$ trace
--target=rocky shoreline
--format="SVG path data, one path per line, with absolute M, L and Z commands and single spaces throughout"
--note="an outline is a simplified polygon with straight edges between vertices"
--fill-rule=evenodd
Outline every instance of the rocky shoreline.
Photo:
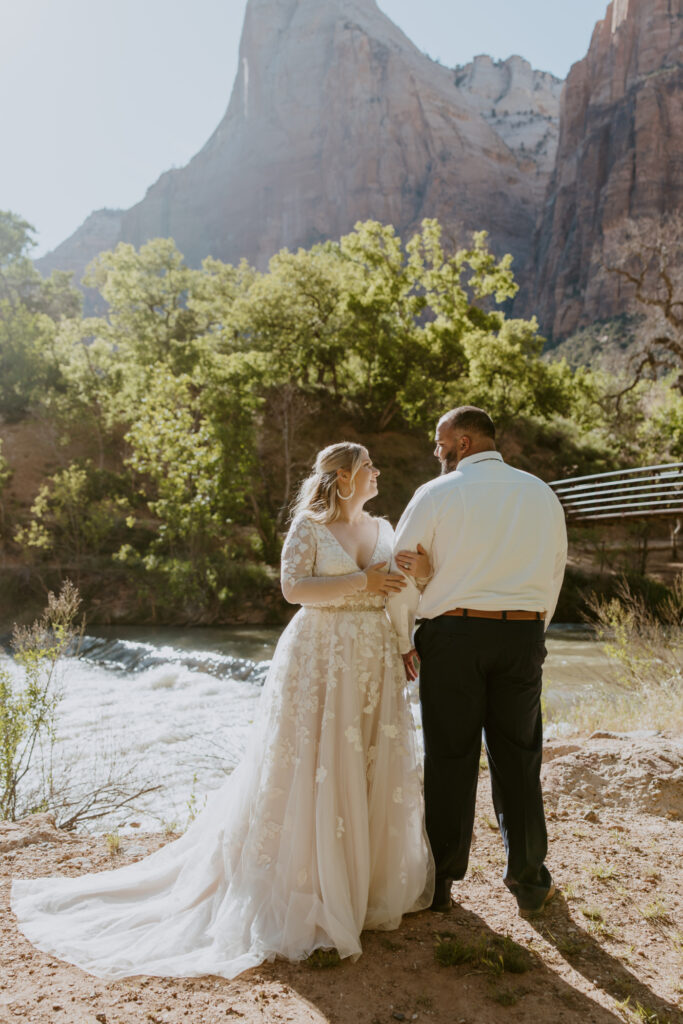
M 328 960 L 267 964 L 231 982 L 212 977 L 174 980 L 139 977 L 112 983 L 103 982 L 34 949 L 19 932 L 8 904 L 10 878 L 101 871 L 136 860 L 169 841 L 169 837 L 151 834 L 127 836 L 114 856 L 106 837 L 63 833 L 45 814 L 0 826 L 0 895 L 3 911 L 0 927 L 0 1023 L 21 1020 L 42 1024 L 130 1024 L 134 1022 L 212 1024 L 222 1021 L 380 1024 L 412 1020 L 446 1024 L 496 1024 L 509 1020 L 580 1022 L 648 1021 L 654 1024 L 683 1021 L 682 957 L 683 884 L 679 857 L 683 844 L 683 741 L 673 736 L 644 737 L 599 733 L 586 738 L 547 742 L 543 769 L 550 839 L 549 861 L 559 892 L 543 919 L 530 923 L 519 918 L 500 878 L 504 854 L 489 799 L 487 770 L 482 767 L 475 837 L 468 876 L 453 889 L 458 906 L 448 915 L 418 914 L 409 916 L 395 933 L 366 933 L 361 961 L 328 965 Z M 452 948 L 498 949 L 506 935 L 513 959 L 491 957 L 445 966 Z

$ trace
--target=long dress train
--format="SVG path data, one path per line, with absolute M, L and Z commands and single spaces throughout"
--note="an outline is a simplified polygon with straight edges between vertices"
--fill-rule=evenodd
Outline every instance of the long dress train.
M 380 598 L 364 592 L 365 577 L 327 527 L 304 516 L 294 521 L 283 550 L 282 583 L 286 598 L 303 605 L 282 634 L 273 658 L 244 758 L 183 836 L 144 859 L 119 869 L 72 878 L 57 877 L 13 881 L 11 904 L 22 930 L 35 946 L 100 977 L 112 979 L 133 975 L 186 976 L 213 974 L 229 978 L 276 955 L 300 960 L 319 947 L 336 948 L 342 958 L 359 955 L 361 929 L 395 929 L 404 913 L 429 906 L 433 889 L 433 867 L 425 833 L 417 747 L 397 642 Z M 390 560 L 393 534 L 389 523 L 378 519 L 378 539 L 371 561 Z

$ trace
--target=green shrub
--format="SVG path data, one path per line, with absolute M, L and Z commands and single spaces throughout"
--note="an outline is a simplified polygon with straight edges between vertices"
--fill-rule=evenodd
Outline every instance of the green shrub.
M 21 547 L 45 557 L 58 556 L 63 564 L 79 564 L 113 545 L 112 537 L 119 533 L 122 538 L 125 520 L 130 509 L 127 498 L 111 488 L 107 494 L 99 483 L 97 473 L 90 462 L 80 465 L 74 462 L 57 472 L 41 487 L 31 507 L 29 522 L 16 531 L 15 540 Z
M 455 966 L 470 963 L 496 975 L 504 973 L 524 973 L 532 968 L 533 962 L 528 952 L 507 936 L 482 935 L 474 942 L 464 940 L 450 934 L 439 937 L 434 953 L 436 961 L 443 966 Z
M 62 695 L 58 672 L 59 663 L 76 637 L 75 621 L 80 601 L 78 591 L 68 580 L 57 597 L 51 591 L 44 614 L 31 627 L 15 627 L 12 642 L 15 662 L 22 671 L 22 678 L 17 679 L 11 671 L 0 667 L 0 818 L 14 820 L 23 814 L 45 809 L 45 800 L 51 784 L 52 750 L 55 740 L 55 717 Z M 24 799 L 24 787 L 31 770 L 35 767 L 39 760 L 40 783 L 38 801 L 32 806 L 27 806 Z

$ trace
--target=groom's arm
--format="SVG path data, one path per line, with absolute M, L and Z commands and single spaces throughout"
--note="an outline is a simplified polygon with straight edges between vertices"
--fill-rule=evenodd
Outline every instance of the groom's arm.
M 429 555 L 433 568 L 434 562 L 432 550 L 434 530 L 434 517 L 431 496 L 421 487 L 416 493 L 400 519 L 394 536 L 394 557 L 392 568 L 400 572 L 400 568 L 396 567 L 395 554 L 402 549 L 416 551 L 418 543 L 422 545 Z M 407 585 L 401 592 L 389 596 L 387 600 L 387 610 L 399 640 L 399 650 L 404 655 L 413 649 L 412 633 L 420 597 L 420 591 L 412 577 L 404 573 Z
M 548 601 L 545 620 L 545 629 L 547 630 L 556 608 L 564 576 L 567 559 L 568 547 L 565 514 L 559 500 L 553 493 L 553 508 L 555 543 L 555 553 L 552 586 Z

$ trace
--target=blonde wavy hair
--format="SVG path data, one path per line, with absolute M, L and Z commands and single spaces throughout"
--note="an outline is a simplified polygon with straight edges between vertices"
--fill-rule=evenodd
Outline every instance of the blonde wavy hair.
M 349 442 L 341 442 L 329 446 L 320 451 L 316 458 L 312 473 L 303 481 L 291 509 L 292 519 L 304 513 L 320 523 L 333 522 L 341 516 L 341 506 L 337 492 L 337 470 L 350 470 L 352 487 L 356 475 L 363 462 L 365 450 L 361 445 Z

